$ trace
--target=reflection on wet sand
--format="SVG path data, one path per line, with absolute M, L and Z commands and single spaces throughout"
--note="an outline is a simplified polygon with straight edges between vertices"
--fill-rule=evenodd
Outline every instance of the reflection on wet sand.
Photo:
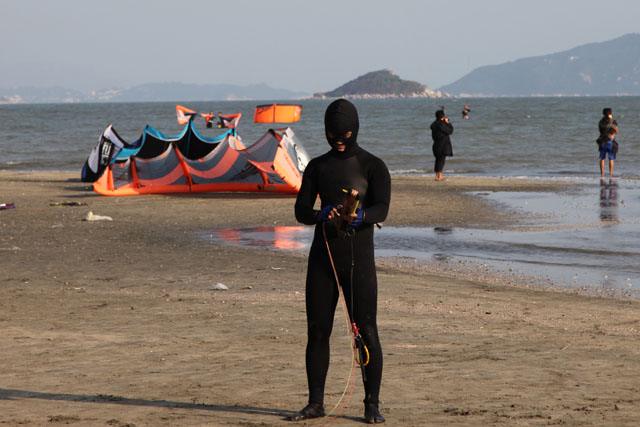
M 640 276 L 640 215 L 640 205 L 633 202 L 640 199 L 640 187 L 637 183 L 606 178 L 600 181 L 599 177 L 576 192 L 485 192 L 478 196 L 529 215 L 517 227 L 499 230 L 455 228 L 447 225 L 423 228 L 386 226 L 375 232 L 377 258 L 388 260 L 406 259 L 417 265 L 437 265 L 448 271 L 462 261 L 543 280 L 557 287 L 614 289 L 635 292 L 634 284 Z M 304 254 L 312 241 L 314 226 L 298 226 L 293 227 L 261 227 L 249 229 L 219 230 L 207 234 L 207 238 L 219 243 L 251 247 L 259 247 L 293 251 Z M 595 191 L 598 195 L 597 200 L 593 196 Z M 627 202 L 621 199 L 622 192 Z
M 619 222 L 617 211 L 618 205 L 618 192 L 617 194 L 618 186 L 614 179 L 612 178 L 607 181 L 604 177 L 600 182 L 600 220 L 606 222 Z
M 310 230 L 310 227 L 296 226 L 278 226 L 274 227 L 259 227 L 248 229 L 236 229 L 216 230 L 212 232 L 212 237 L 219 239 L 228 244 L 253 247 L 271 247 L 282 250 L 302 250 L 307 246 L 301 238 L 304 234 L 305 230 Z

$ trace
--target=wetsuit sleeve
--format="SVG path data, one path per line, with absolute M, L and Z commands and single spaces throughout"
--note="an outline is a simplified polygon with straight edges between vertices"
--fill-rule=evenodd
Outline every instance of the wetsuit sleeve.
M 306 168 L 304 172 L 300 189 L 298 193 L 295 205 L 295 217 L 298 222 L 308 225 L 314 225 L 317 221 L 318 211 L 313 208 L 318 194 L 317 183 L 315 177 L 313 164 L 311 162 Z
M 364 209 L 364 217 L 363 222 L 371 224 L 382 222 L 386 219 L 389 210 L 391 191 L 391 180 L 389 172 L 384 162 L 378 160 L 374 168 L 369 171 L 369 187 L 367 191 L 367 205 Z

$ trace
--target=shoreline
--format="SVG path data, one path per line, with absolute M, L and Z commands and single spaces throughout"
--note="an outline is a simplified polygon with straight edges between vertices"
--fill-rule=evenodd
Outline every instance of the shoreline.
M 247 425 L 292 426 L 282 418 L 306 403 L 304 282 L 307 255 L 216 245 L 195 238 L 204 230 L 296 224 L 292 211 L 293 196 L 242 194 L 208 194 L 107 197 L 97 195 L 73 173 L 45 172 L 17 173 L 0 171 L 0 203 L 14 202 L 16 208 L 0 211 L 0 331 L 0 375 L 0 421 L 8 425 L 37 425 L 59 422 L 82 425 Z M 398 268 L 384 262 L 378 265 L 380 332 L 385 360 L 380 409 L 391 425 L 420 426 L 509 424 L 632 425 L 640 418 L 640 376 L 636 368 L 640 345 L 640 301 L 506 285 L 471 270 L 467 277 L 448 277 L 445 270 Z M 468 191 L 562 191 L 566 183 L 482 178 L 453 178 L 441 184 L 423 177 L 394 177 L 390 218 L 384 225 L 425 227 L 442 226 L 497 229 L 515 225 L 524 218 L 471 195 Z M 325 406 L 330 409 L 342 393 L 351 358 L 341 314 L 337 312 Z M 362 413 L 362 388 L 358 377 L 350 405 L 330 425 L 357 425 Z M 83 221 L 89 211 L 113 220 Z M 225 283 L 227 291 L 213 290 L 215 283 Z M 80 203 L 76 206 L 54 205 L 65 200 Z

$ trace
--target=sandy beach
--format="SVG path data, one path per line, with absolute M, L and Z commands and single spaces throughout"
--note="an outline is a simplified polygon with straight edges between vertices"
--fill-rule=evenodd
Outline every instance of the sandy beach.
M 294 253 L 216 245 L 200 237 L 204 231 L 242 227 L 295 225 L 292 196 L 237 194 L 163 195 L 109 198 L 97 195 L 72 172 L 0 173 L 0 203 L 15 203 L 15 209 L 0 210 L 0 425 L 155 426 L 321 426 L 326 420 L 303 423 L 286 422 L 284 416 L 306 405 L 304 283 L 307 256 Z M 640 424 L 640 304 L 638 300 L 532 288 L 501 280 L 496 276 L 462 274 L 383 263 L 379 266 L 379 327 L 385 360 L 380 409 L 391 426 L 504 425 L 632 426 Z M 469 195 L 467 191 L 553 191 L 566 184 L 503 179 L 455 178 L 438 183 L 429 178 L 393 176 L 392 205 L 387 225 L 499 228 L 518 223 L 520 217 Z M 342 312 L 338 312 L 332 343 L 332 358 L 325 405 L 329 411 L 343 394 L 351 368 L 351 354 Z M 349 426 L 361 424 L 363 388 L 358 376 L 350 403 L 328 426 Z M 89 211 L 113 220 L 84 221 Z M 229 290 L 214 290 L 222 282 Z

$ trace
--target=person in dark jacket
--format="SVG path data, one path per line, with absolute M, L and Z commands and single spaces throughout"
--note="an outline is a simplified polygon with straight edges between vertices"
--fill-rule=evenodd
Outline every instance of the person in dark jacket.
M 618 124 L 616 120 L 612 116 L 612 109 L 607 107 L 603 109 L 603 116 L 598 123 L 598 127 L 600 135 L 598 139 L 599 145 L 604 142 L 608 141 L 608 137 L 611 130 L 613 130 L 617 135 L 618 131 Z
M 452 145 L 451 146 L 450 136 L 453 132 L 453 125 L 449 122 L 449 118 L 445 114 L 444 110 L 439 110 L 435 112 L 436 120 L 432 123 L 430 127 L 432 134 L 433 144 L 432 148 L 435 159 L 434 171 L 436 176 L 435 181 L 443 181 L 447 179 L 442 177 L 442 174 L 445 162 L 447 156 L 453 156 Z
M 339 292 L 338 285 L 342 289 L 351 322 L 356 323 L 369 354 L 369 362 L 363 367 L 364 397 L 364 418 L 367 423 L 381 423 L 385 421 L 378 409 L 383 360 L 377 325 L 377 281 L 374 254 L 374 224 L 384 221 L 389 210 L 391 186 L 390 174 L 383 161 L 360 147 L 356 141 L 359 127 L 358 115 L 355 106 L 347 100 L 339 99 L 330 104 L 325 113 L 325 134 L 331 150 L 311 160 L 305 170 L 295 205 L 295 217 L 301 223 L 316 226 L 309 254 L 305 293 L 307 320 L 306 366 L 309 394 L 307 406 L 288 417 L 291 422 L 326 416 L 323 404 L 325 381 L 329 366 L 330 339 Z M 354 212 L 341 214 L 340 204 L 345 204 L 345 191 L 356 190 L 360 202 Z M 320 209 L 313 209 L 319 195 Z

